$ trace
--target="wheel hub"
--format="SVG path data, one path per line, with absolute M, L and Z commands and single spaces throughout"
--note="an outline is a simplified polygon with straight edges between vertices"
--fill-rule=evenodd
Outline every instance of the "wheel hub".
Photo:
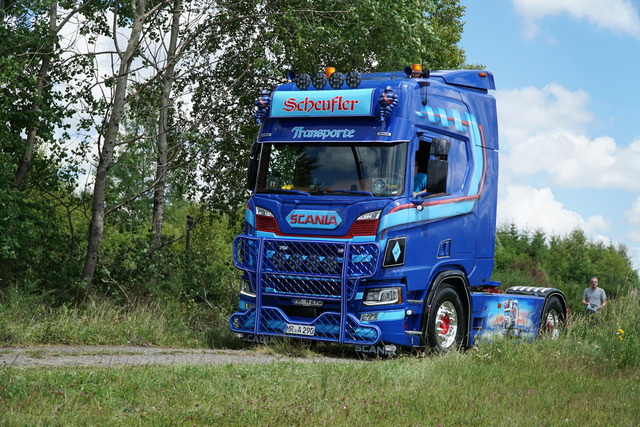
M 436 328 L 436 334 L 437 344 L 443 349 L 448 349 L 454 345 L 458 327 L 458 318 L 455 306 L 450 301 L 445 301 L 438 309 L 436 316 L 436 320 L 435 324 Z

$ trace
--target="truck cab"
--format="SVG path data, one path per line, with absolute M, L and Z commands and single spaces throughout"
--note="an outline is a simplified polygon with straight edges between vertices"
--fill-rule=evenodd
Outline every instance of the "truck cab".
M 329 69 L 326 73 L 290 75 L 292 81 L 262 93 L 256 102 L 256 115 L 261 127 L 252 149 L 247 176 L 252 194 L 246 205 L 244 233 L 234 240 L 234 264 L 244 272 L 238 312 L 230 317 L 230 328 L 244 337 L 286 336 L 355 345 L 359 351 L 393 351 L 396 345 L 408 347 L 426 346 L 437 352 L 470 345 L 503 323 L 486 316 L 495 305 L 500 305 L 499 284 L 491 280 L 494 260 L 498 166 L 498 132 L 495 100 L 488 92 L 495 88 L 493 75 L 488 71 L 466 70 L 428 72 L 416 65 L 399 72 L 360 74 L 353 72 L 345 74 Z M 519 307 L 528 306 L 532 319 L 530 334 L 537 334 L 543 323 L 544 309 L 552 298 L 556 322 L 566 314 L 566 304 L 559 290 L 545 290 L 543 296 L 521 289 Z

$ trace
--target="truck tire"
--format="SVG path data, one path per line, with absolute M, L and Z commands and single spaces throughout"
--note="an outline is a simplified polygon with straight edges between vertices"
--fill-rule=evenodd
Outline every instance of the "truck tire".
M 541 318 L 539 336 L 552 339 L 556 339 L 559 337 L 561 329 L 565 321 L 565 313 L 560 298 L 557 296 L 552 296 L 546 304 Z
M 437 290 L 432 302 L 423 332 L 424 337 L 428 350 L 435 353 L 441 353 L 460 348 L 463 344 L 466 322 L 461 300 L 454 288 L 449 285 L 444 285 Z

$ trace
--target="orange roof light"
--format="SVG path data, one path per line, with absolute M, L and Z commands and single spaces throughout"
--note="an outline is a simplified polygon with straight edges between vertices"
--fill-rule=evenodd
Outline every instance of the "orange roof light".
M 330 78 L 333 73 L 335 73 L 336 69 L 333 67 L 326 67 L 325 70 L 325 74 L 327 78 Z
M 480 72 L 478 73 L 479 77 L 487 77 L 487 73 L 485 72 Z
M 411 66 L 413 72 L 421 73 L 423 69 L 421 64 L 412 64 L 412 68 Z

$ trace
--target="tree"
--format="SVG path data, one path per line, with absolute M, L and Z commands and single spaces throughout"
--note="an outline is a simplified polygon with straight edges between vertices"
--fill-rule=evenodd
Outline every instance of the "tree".
M 198 129 L 203 138 L 192 142 L 190 156 L 200 165 L 199 186 L 194 180 L 193 191 L 204 195 L 211 207 L 225 211 L 231 211 L 247 197 L 242 185 L 248 152 L 258 130 L 252 115 L 253 104 L 261 89 L 270 88 L 285 81 L 288 70 L 311 73 L 320 71 L 327 65 L 342 71 L 400 70 L 416 61 L 431 69 L 460 67 L 464 65 L 464 51 L 457 45 L 461 37 L 463 8 L 457 0 L 428 0 L 408 2 L 392 2 L 377 0 L 350 2 L 329 0 L 259 1 L 218 2 L 215 16 L 204 26 L 202 36 L 194 44 L 194 50 L 202 53 L 192 98 Z
M 104 230 L 106 182 L 116 146 L 119 125 L 125 110 L 125 99 L 129 78 L 130 69 L 139 45 L 144 23 L 149 13 L 146 9 L 146 0 L 138 0 L 133 3 L 134 10 L 130 34 L 127 41 L 126 49 L 118 53 L 119 65 L 117 73 L 113 76 L 115 81 L 113 98 L 109 114 L 105 117 L 103 129 L 104 133 L 95 177 L 87 251 L 81 278 L 85 284 L 84 297 L 89 294 L 95 271 L 100 245 Z
M 0 6 L 3 42 L 0 58 L 0 182 L 0 195 L 5 195 L 16 220 L 27 192 L 35 188 L 65 214 L 71 236 L 77 234 L 78 208 L 89 198 L 91 203 L 86 250 L 81 276 L 84 285 L 80 294 L 85 297 L 90 293 L 105 231 L 105 217 L 128 205 L 128 212 L 149 220 L 153 236 L 149 246 L 152 254 L 180 236 L 162 240 L 167 195 L 190 190 L 192 199 L 206 199 L 211 207 L 235 215 L 246 195 L 243 186 L 246 153 L 257 130 L 252 118 L 253 101 L 260 89 L 282 82 L 287 69 L 312 72 L 327 64 L 346 70 L 400 69 L 415 61 L 433 68 L 462 66 L 465 57 L 459 46 L 462 7 L 454 0 L 391 2 L 376 0 L 349 3 L 333 0 L 135 0 L 129 3 L 110 0 L 29 0 L 25 2 L 2 0 Z M 65 169 L 70 160 L 91 154 L 95 155 L 93 190 L 77 198 L 73 193 L 73 181 L 78 175 L 77 166 Z M 0 253 L 16 254 L 20 246 L 18 237 L 0 237 Z M 122 167 L 144 161 L 146 173 L 137 181 L 129 179 Z M 14 235 L 20 221 L 7 221 L 0 217 L 0 230 Z M 109 39 L 113 48 L 102 48 Z M 152 209 L 147 201 L 153 191 Z M 62 45 L 61 33 L 68 37 Z M 46 177 L 55 185 L 45 185 Z M 73 23 L 71 17 L 82 16 Z M 155 150 L 155 161 L 149 156 Z

